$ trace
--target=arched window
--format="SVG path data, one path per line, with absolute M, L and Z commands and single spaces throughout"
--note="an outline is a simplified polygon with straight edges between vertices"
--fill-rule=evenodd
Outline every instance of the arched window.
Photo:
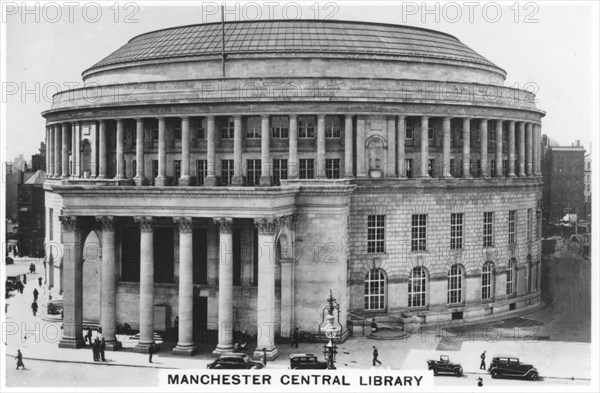
M 409 277 L 408 288 L 408 307 L 422 307 L 426 306 L 427 280 L 427 273 L 425 268 L 421 267 L 416 267 L 412 269 Z
M 484 263 L 482 270 L 482 300 L 489 300 L 493 298 L 494 267 L 494 263 L 489 261 Z
M 365 301 L 364 306 L 365 310 L 381 310 L 385 309 L 385 302 L 386 280 L 384 270 L 375 268 L 368 272 L 365 279 L 364 299 Z
M 514 293 L 516 286 L 516 260 L 513 258 L 509 260 L 507 271 L 506 282 L 506 294 L 509 295 L 515 294 Z
M 462 290 L 463 274 L 463 270 L 461 266 L 456 264 L 451 267 L 449 274 L 448 281 L 448 304 L 461 303 L 462 301 Z

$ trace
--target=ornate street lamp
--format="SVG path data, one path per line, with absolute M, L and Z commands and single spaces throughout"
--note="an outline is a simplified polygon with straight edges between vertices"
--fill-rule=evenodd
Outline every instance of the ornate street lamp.
M 335 369 L 335 356 L 337 353 L 337 347 L 334 340 L 341 329 L 339 325 L 335 323 L 334 310 L 337 310 L 339 321 L 339 305 L 333 297 L 332 292 L 330 289 L 330 295 L 328 300 L 328 304 L 323 311 L 323 315 L 326 309 L 328 314 L 322 319 L 327 321 L 322 326 L 321 330 L 329 341 L 323 347 L 323 352 L 328 365 L 327 369 Z

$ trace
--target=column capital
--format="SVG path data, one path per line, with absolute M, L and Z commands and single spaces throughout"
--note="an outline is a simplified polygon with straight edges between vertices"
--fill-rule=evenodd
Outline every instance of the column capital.
M 294 230 L 297 222 L 298 214 L 299 213 L 294 213 L 292 214 L 283 216 L 279 218 L 279 221 L 280 227 L 285 227 L 291 230 Z
M 299 114 L 288 114 L 289 119 L 297 119 L 298 115 Z
M 214 218 L 214 222 L 218 226 L 220 234 L 231 234 L 232 230 L 233 218 L 227 218 L 229 217 L 225 218 Z
M 274 235 L 278 232 L 281 227 L 281 218 L 263 218 L 261 219 L 254 219 L 255 226 L 258 230 L 259 235 Z
M 140 224 L 140 228 L 141 232 L 152 232 L 153 230 L 153 217 L 145 216 L 136 216 L 135 218 L 134 216 L 134 221 L 139 224 Z
M 183 115 L 185 116 L 179 116 L 179 117 L 181 120 L 188 119 L 191 117 L 187 115 Z
M 232 117 L 235 119 L 241 119 L 242 117 L 242 115 L 240 114 L 234 114 Z
M 62 228 L 64 231 L 73 232 L 77 230 L 78 228 L 78 221 L 77 216 L 74 216 L 62 215 L 58 217 L 61 223 Z
M 323 119 L 325 118 L 326 114 L 317 114 L 317 118 L 320 119 L 322 118 Z
M 193 229 L 193 221 L 191 217 L 173 217 L 173 220 L 177 227 L 180 233 L 191 233 Z
M 96 216 L 96 221 L 100 223 L 103 232 L 112 232 L 115 230 L 114 225 L 116 220 L 115 220 L 114 216 Z
M 261 119 L 265 120 L 266 118 L 266 120 L 270 119 L 270 114 L 261 114 Z

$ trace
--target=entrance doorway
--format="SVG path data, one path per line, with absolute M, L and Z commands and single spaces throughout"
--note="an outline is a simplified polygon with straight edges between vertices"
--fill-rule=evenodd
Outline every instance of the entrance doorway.
M 207 336 L 207 323 L 206 325 L 207 317 L 207 297 L 194 297 L 193 323 L 194 331 L 194 341 L 200 343 L 206 342 Z

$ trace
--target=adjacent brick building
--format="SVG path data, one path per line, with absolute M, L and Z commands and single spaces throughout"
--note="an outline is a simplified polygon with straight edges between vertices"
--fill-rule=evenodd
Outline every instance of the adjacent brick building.
M 178 315 L 179 341 L 174 353 L 194 354 L 196 343 L 216 338 L 216 353 L 232 350 L 235 332 L 257 333 L 258 348 L 266 348 L 269 357 L 277 356 L 276 342 L 289 336 L 293 326 L 318 337 L 330 289 L 340 305 L 341 337 L 361 333 L 366 320 L 393 321 L 409 316 L 422 322 L 493 317 L 536 305 L 540 299 L 541 112 L 529 92 L 502 87 L 507 73 L 448 34 L 413 27 L 359 22 L 285 20 L 210 24 L 177 27 L 139 35 L 82 74 L 93 87 L 58 93 L 46 117 L 49 177 L 45 185 L 51 286 L 64 290 L 65 322 L 61 346 L 80 347 L 83 320 L 98 321 L 110 346 L 118 349 L 114 334 L 116 323 L 127 323 L 140 329 L 139 351 L 152 343 L 152 332 L 171 326 Z M 115 95 L 112 84 L 117 82 L 124 95 Z M 222 56 L 222 33 L 227 38 Z

